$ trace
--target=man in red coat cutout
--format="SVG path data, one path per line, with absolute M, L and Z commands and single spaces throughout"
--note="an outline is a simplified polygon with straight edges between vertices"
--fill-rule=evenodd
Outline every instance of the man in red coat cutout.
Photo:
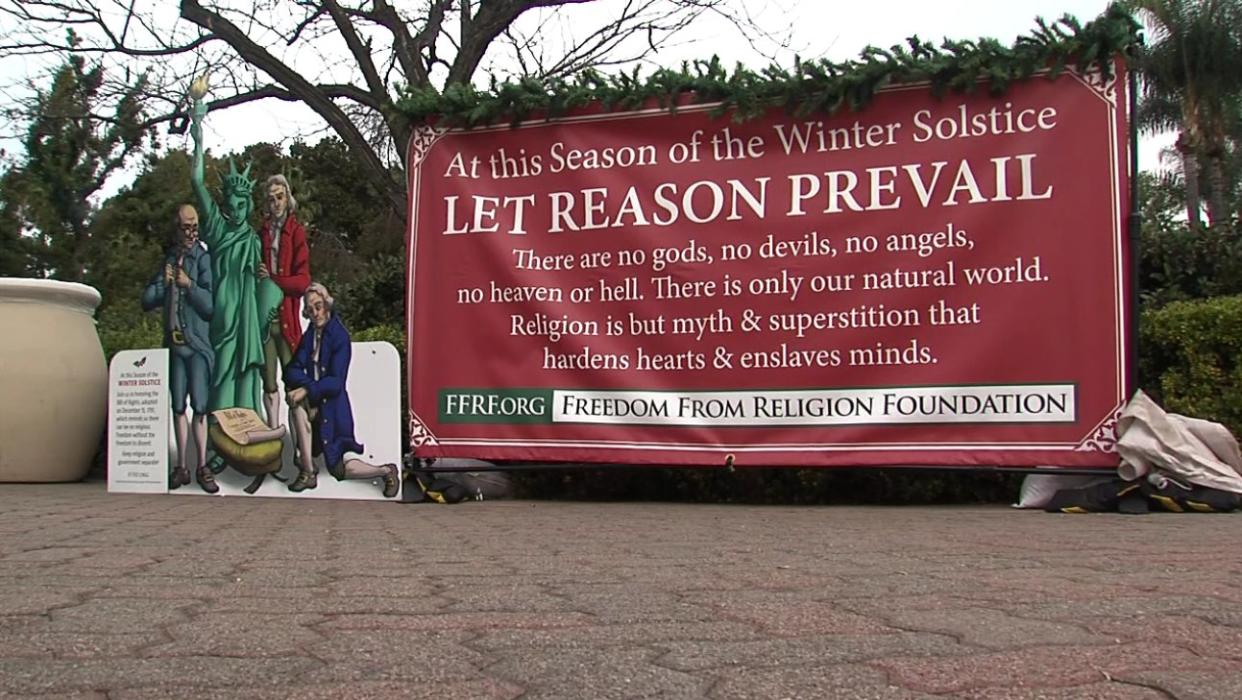
M 280 424 L 279 415 L 281 400 L 277 379 L 291 360 L 302 334 L 300 309 L 301 299 L 311 282 L 309 254 L 305 230 L 296 217 L 297 204 L 288 181 L 283 175 L 276 174 L 266 180 L 266 218 L 260 233 L 262 249 L 258 273 L 259 278 L 270 277 L 285 294 L 277 314 L 271 321 L 267 340 L 264 347 L 265 365 L 263 376 L 264 403 L 269 427 L 275 428 Z

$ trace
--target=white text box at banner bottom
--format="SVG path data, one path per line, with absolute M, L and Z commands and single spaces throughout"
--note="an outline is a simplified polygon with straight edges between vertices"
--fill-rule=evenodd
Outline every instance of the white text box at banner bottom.
M 552 394 L 552 422 L 634 425 L 762 426 L 951 423 L 1072 423 L 1076 417 L 1076 392 L 1074 384 L 1036 384 L 1022 385 L 951 386 L 838 390 L 765 390 L 689 392 L 554 390 Z

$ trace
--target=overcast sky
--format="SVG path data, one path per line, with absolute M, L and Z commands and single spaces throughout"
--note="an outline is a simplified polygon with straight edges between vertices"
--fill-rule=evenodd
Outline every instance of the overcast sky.
M 1034 29 L 1036 16 L 1052 21 L 1068 13 L 1084 23 L 1104 12 L 1109 0 L 850 0 L 737 0 L 736 4 L 753 13 L 752 21 L 773 35 L 788 38 L 789 49 L 761 42 L 754 48 L 722 18 L 708 17 L 694 25 L 692 34 L 658 54 L 654 65 L 678 66 L 684 61 L 719 55 L 729 67 L 738 62 L 758 69 L 772 62 L 791 66 L 795 55 L 839 61 L 857 57 L 866 46 L 889 47 L 917 34 L 922 40 L 995 38 L 1006 44 Z M 272 99 L 210 114 L 204 126 L 209 147 L 218 152 L 234 150 L 256 142 L 289 143 L 299 137 L 312 143 L 328 133 L 311 110 Z M 598 0 L 562 10 L 571 14 L 573 27 L 593 26 L 592 16 L 607 16 L 622 0 Z M 1160 145 L 1168 139 L 1145 139 L 1139 154 L 1143 168 L 1155 167 Z M 188 136 L 167 135 L 162 139 L 166 147 L 189 147 Z M 21 62 L 7 61 L 3 71 L 12 79 L 14 70 L 23 70 Z M 523 18 L 532 24 L 539 19 L 533 15 Z M 3 146 L 12 149 L 15 144 L 7 139 Z
M 904 42 L 907 37 L 917 35 L 924 40 L 995 38 L 1009 45 L 1017 35 L 1029 33 L 1035 26 L 1036 17 L 1054 20 L 1067 13 L 1085 22 L 1101 14 L 1109 4 L 1108 0 L 937 0 L 933 2 L 916 0 L 866 0 L 856 1 L 822 0 L 818 2 L 791 0 L 771 0 L 756 19 L 764 26 L 793 25 L 793 49 L 807 58 L 825 57 L 834 60 L 853 58 L 868 45 L 885 47 Z M 705 40 L 697 53 L 716 53 L 729 58 L 742 46 L 726 36 Z M 737 57 L 747 63 L 753 58 L 744 54 Z
M 1108 6 L 1109 0 L 879 0 L 772 0 L 746 3 L 755 12 L 754 21 L 774 35 L 789 35 L 791 48 L 780 50 L 762 43 L 756 50 L 722 19 L 710 17 L 697 24 L 690 38 L 661 52 L 656 60 L 664 66 L 679 66 L 681 62 L 718 55 L 731 67 L 736 61 L 759 69 L 774 60 L 781 65 L 792 65 L 795 54 L 809 59 L 822 57 L 837 61 L 854 58 L 867 46 L 889 47 L 917 34 L 922 40 L 995 38 L 1008 45 L 1019 35 L 1028 34 L 1035 28 L 1037 16 L 1051 21 L 1069 13 L 1084 23 L 1100 15 Z M 217 143 L 224 139 L 236 147 L 259 141 L 287 142 L 295 135 L 309 135 L 313 141 L 318 120 L 305 108 L 294 110 L 283 104 L 270 101 L 229 110 L 227 114 L 212 114 L 207 125 L 207 139 Z M 599 0 L 591 4 L 571 7 L 575 20 L 587 25 L 592 15 L 603 15 L 620 0 Z M 1161 140 L 1146 140 L 1140 152 L 1144 168 L 1154 167 Z

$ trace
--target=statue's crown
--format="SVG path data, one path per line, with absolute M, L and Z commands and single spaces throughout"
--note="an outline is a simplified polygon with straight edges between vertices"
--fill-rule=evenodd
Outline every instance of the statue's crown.
M 238 172 L 234 160 L 229 158 L 229 172 L 222 177 L 223 187 L 226 192 L 235 192 L 248 194 L 253 191 L 254 186 L 254 182 L 249 175 L 253 163 L 247 164 L 243 171 Z

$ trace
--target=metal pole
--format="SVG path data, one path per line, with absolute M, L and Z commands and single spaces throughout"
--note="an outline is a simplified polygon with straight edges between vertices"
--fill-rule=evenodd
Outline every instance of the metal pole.
M 1127 397 L 1132 396 L 1139 387 L 1138 356 L 1139 332 L 1139 301 L 1140 297 L 1139 280 L 1139 264 L 1141 248 L 1142 213 L 1139 198 L 1139 173 L 1137 109 L 1137 75 L 1132 62 L 1127 62 L 1128 118 L 1130 149 L 1130 208 L 1128 224 L 1129 244 L 1129 285 L 1130 289 L 1129 330 L 1130 337 L 1127 349 Z

